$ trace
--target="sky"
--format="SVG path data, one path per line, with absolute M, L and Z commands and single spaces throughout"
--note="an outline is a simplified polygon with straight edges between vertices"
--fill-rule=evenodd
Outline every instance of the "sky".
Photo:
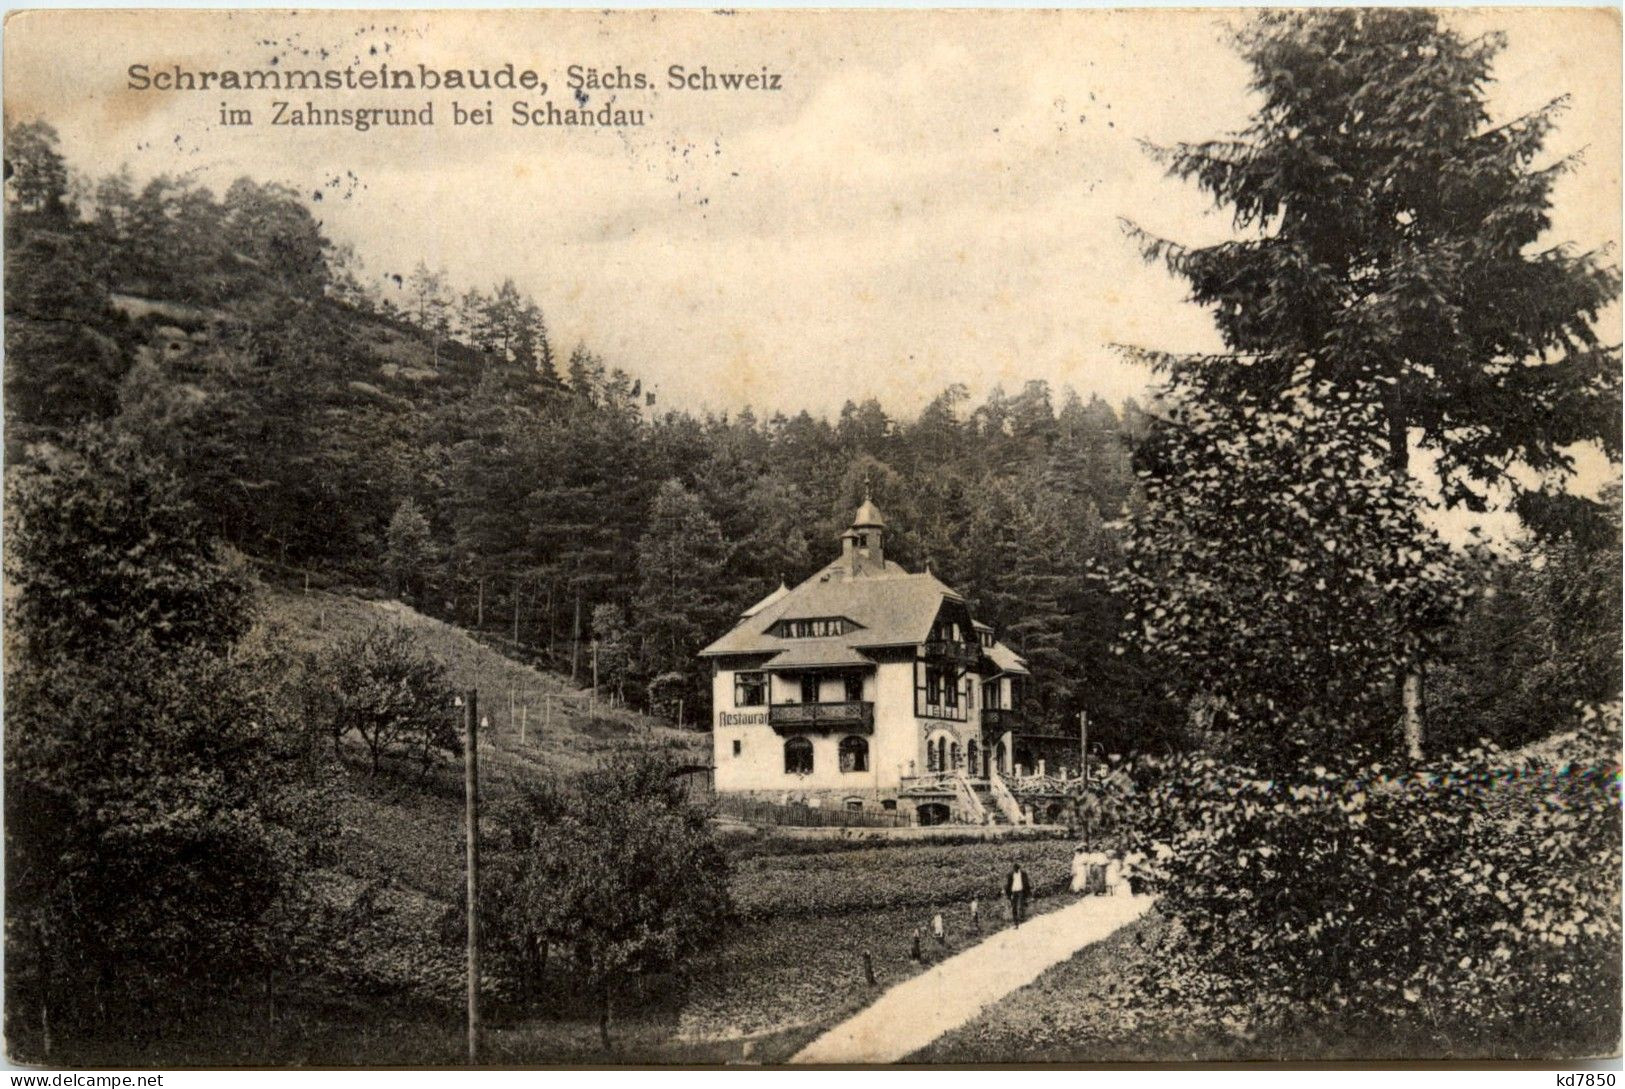
M 974 398 L 1036 378 L 1116 402 L 1144 391 L 1149 375 L 1114 349 L 1121 344 L 1199 351 L 1219 348 L 1210 320 L 1163 269 L 1146 264 L 1121 228 L 1123 218 L 1181 242 L 1208 243 L 1230 235 L 1229 219 L 1186 184 L 1165 178 L 1138 143 L 1213 138 L 1246 123 L 1248 70 L 1225 42 L 1234 12 L 1159 10 L 1120 12 L 353 12 L 28 12 L 10 18 L 5 39 L 6 118 L 46 118 L 59 129 L 69 162 L 87 172 L 190 173 L 220 191 L 241 174 L 323 196 L 310 204 L 335 240 L 353 245 L 371 274 L 408 273 L 421 259 L 464 288 L 510 276 L 540 302 L 561 350 L 582 341 L 659 392 L 662 408 L 836 413 L 844 401 L 875 397 L 892 413 L 912 414 L 950 383 L 965 383 Z M 1586 148 L 1586 166 L 1559 184 L 1552 237 L 1587 246 L 1617 244 L 1620 232 L 1620 89 L 1618 12 L 1548 9 L 1448 15 L 1464 32 L 1508 31 L 1491 105 L 1506 118 L 1568 92 L 1573 102 L 1549 147 L 1554 156 Z M 616 105 L 646 109 L 645 127 L 610 130 L 519 128 L 507 123 L 511 101 L 544 97 L 528 92 L 159 93 L 127 90 L 126 67 L 254 68 L 321 63 L 535 68 L 558 106 L 569 106 L 568 65 L 647 73 L 657 89 L 615 92 Z M 436 126 L 361 132 L 265 125 L 279 97 L 339 106 L 436 104 Z M 780 73 L 779 92 L 668 90 L 671 66 Z M 450 101 L 494 103 L 495 125 L 450 126 Z M 255 113 L 254 127 L 221 127 L 218 107 L 226 99 Z M 1603 336 L 1619 340 L 1617 308 Z

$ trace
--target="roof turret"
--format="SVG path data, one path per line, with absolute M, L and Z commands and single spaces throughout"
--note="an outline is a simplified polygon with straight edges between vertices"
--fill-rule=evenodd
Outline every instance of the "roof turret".
M 852 528 L 885 528 L 885 522 L 877 506 L 872 501 L 869 478 L 866 473 L 864 484 L 865 489 L 863 501 L 856 513 L 852 524 Z

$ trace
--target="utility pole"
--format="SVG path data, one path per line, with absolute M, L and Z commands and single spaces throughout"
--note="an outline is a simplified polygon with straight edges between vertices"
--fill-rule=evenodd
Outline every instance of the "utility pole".
M 1084 788 L 1088 788 L 1088 770 L 1089 766 L 1088 745 L 1088 726 L 1087 711 L 1079 711 L 1081 755 L 1081 769 Z
M 468 1061 L 471 1066 L 478 1064 L 481 1026 L 480 1017 L 480 943 L 478 907 L 478 727 L 477 689 L 469 688 L 464 695 L 465 727 L 465 790 L 467 837 L 466 849 L 467 975 L 467 1011 Z

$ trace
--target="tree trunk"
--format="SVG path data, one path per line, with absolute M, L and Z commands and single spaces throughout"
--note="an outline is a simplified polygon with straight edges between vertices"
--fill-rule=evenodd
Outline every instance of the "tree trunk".
M 581 594 L 578 588 L 575 594 L 571 652 L 571 668 L 570 672 L 572 683 L 578 683 L 579 673 L 579 658 L 581 630 L 581 611 L 582 607 Z
M 483 593 L 486 579 L 482 576 L 478 579 L 477 586 L 476 631 L 483 630 L 483 612 L 484 600 Z
M 609 1031 L 611 1015 L 611 990 L 608 984 L 603 987 L 599 1024 L 601 1043 L 604 1050 L 608 1051 L 613 1048 Z
M 1412 633 L 1405 633 L 1403 676 L 1400 695 L 1401 712 L 1400 717 L 1401 734 L 1407 759 L 1416 762 L 1422 760 L 1424 725 L 1422 714 L 1423 696 L 1423 678 L 1418 641 Z M 1389 432 L 1389 464 L 1397 485 L 1409 484 L 1408 428 L 1402 409 L 1396 404 L 1390 404 L 1388 416 Z
M 1423 719 L 1422 714 L 1423 676 L 1421 666 L 1413 659 L 1408 665 L 1402 684 L 1402 729 L 1407 759 L 1414 763 L 1422 761 Z
M 550 580 L 546 590 L 546 603 L 545 608 L 547 628 L 548 657 L 550 665 L 556 652 L 556 628 L 554 610 L 554 586 Z

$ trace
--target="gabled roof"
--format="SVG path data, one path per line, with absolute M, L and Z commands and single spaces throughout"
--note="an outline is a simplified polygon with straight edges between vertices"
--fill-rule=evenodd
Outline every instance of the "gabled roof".
M 788 587 L 782 580 L 780 586 L 741 614 L 741 620 L 755 615 L 765 608 L 773 604 L 791 592 Z
M 702 656 L 783 652 L 807 643 L 834 644 L 854 649 L 885 646 L 916 645 L 925 642 L 944 600 L 963 602 L 962 597 L 929 573 L 910 574 L 893 562 L 886 562 L 883 571 L 851 576 L 838 559 L 776 600 L 770 595 L 731 631 L 700 652 Z M 782 638 L 768 633 L 779 620 L 836 617 L 847 617 L 861 626 L 843 636 L 811 639 Z
M 1002 673 L 1012 674 L 1027 675 L 1029 671 L 1023 658 L 1002 642 L 995 641 L 992 647 L 986 649 L 986 655 Z

